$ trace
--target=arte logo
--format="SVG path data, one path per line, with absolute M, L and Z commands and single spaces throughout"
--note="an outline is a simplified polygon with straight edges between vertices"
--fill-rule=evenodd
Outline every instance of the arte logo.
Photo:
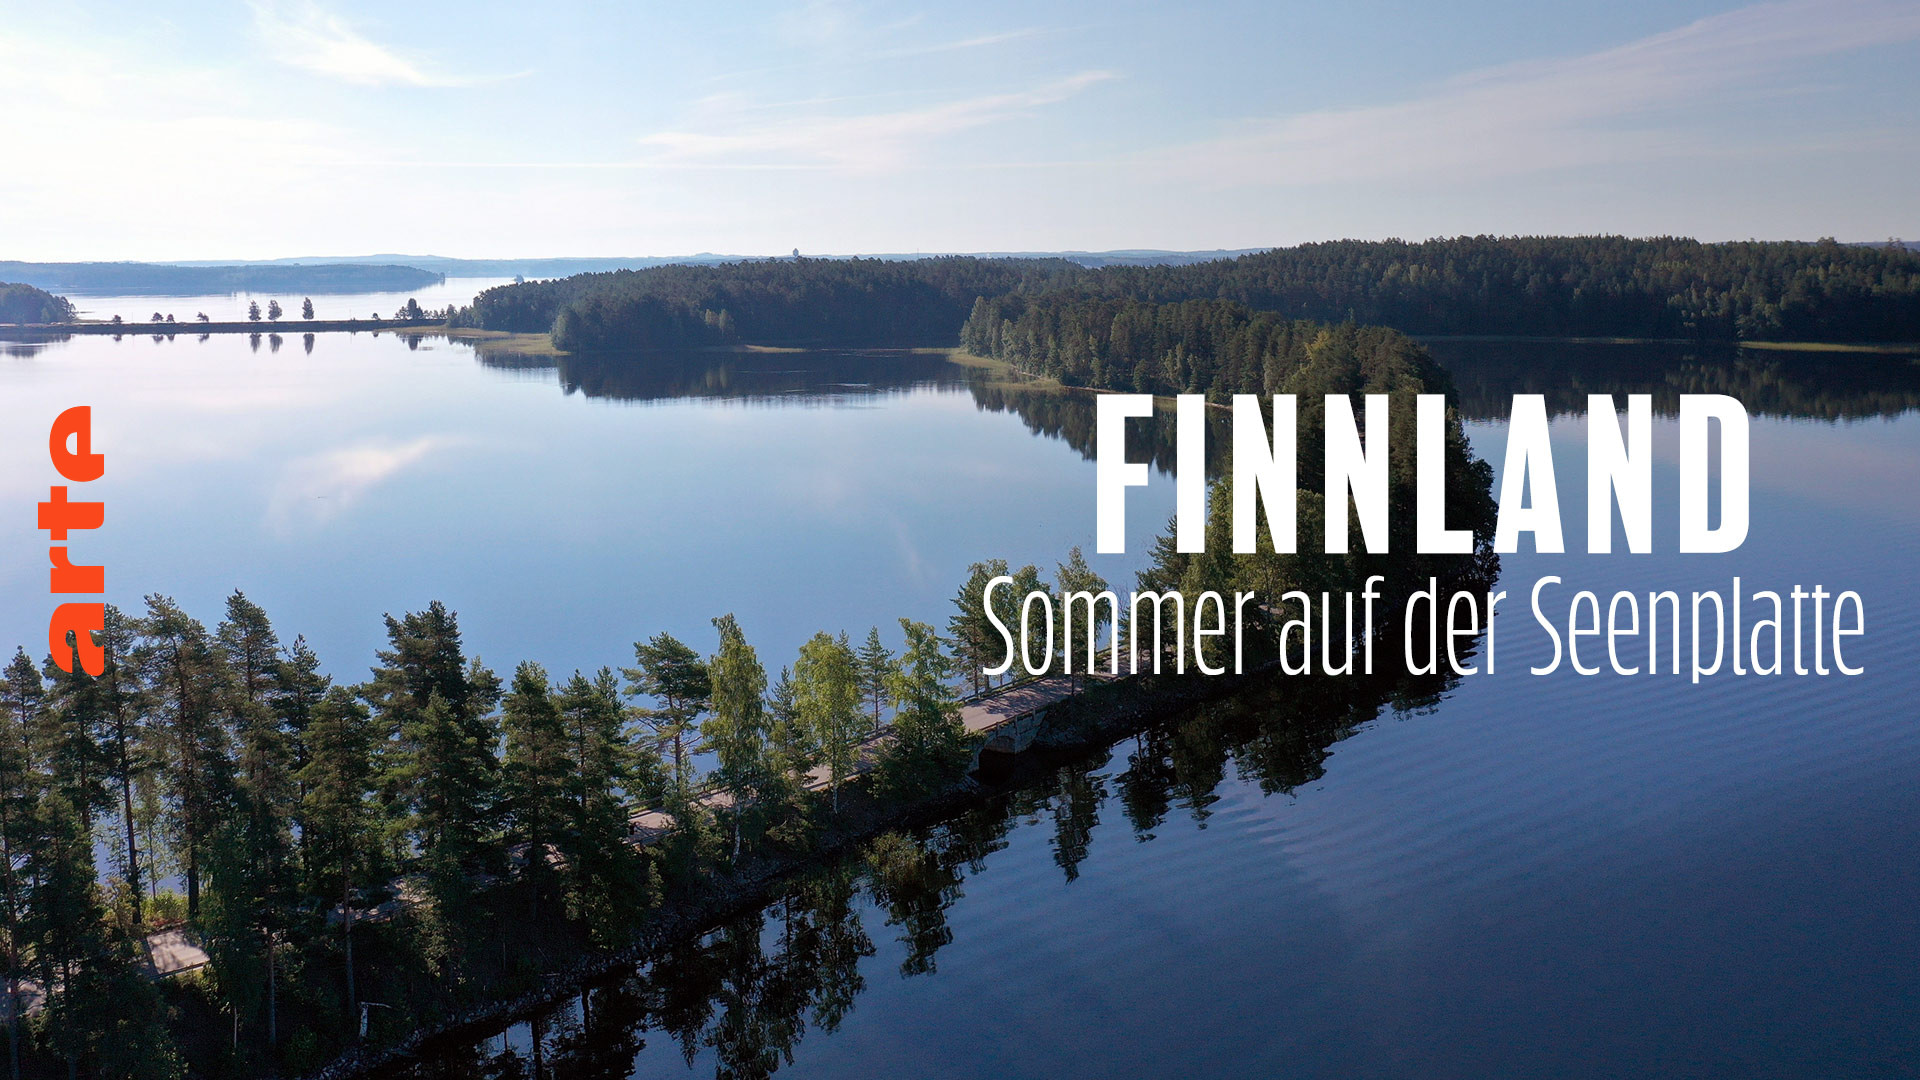
M 95 530 L 104 523 L 104 502 L 70 501 L 68 485 L 50 485 L 49 500 L 38 504 L 38 526 L 58 545 L 49 547 L 51 594 L 56 597 L 75 594 L 105 594 L 104 565 L 73 565 L 66 543 L 70 530 Z M 48 643 L 55 664 L 71 674 L 74 655 L 85 672 L 96 677 L 104 674 L 104 648 L 92 635 L 104 632 L 105 603 L 97 602 L 63 602 L 56 607 L 49 622 Z M 75 483 L 89 483 L 104 475 L 104 455 L 91 450 L 91 406 L 77 406 L 62 412 L 54 421 L 48 438 L 51 461 L 61 477 Z

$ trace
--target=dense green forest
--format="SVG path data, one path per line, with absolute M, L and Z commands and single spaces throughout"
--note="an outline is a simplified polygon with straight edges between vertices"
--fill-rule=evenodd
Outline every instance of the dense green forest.
M 53 295 L 29 284 L 0 282 L 0 323 L 46 323 L 71 321 L 74 317 L 74 307 L 66 298 Z
M 1231 555 L 1228 511 L 1232 501 L 1223 479 L 1211 497 L 1207 555 L 1181 556 L 1163 536 L 1155 567 L 1141 579 L 1150 587 L 1197 593 L 1205 589 L 1252 588 L 1274 597 L 1292 588 L 1337 589 L 1377 571 L 1392 579 L 1458 572 L 1459 560 L 1421 558 L 1415 552 L 1415 401 L 1419 393 L 1455 394 L 1451 378 L 1421 345 L 1395 330 L 1349 324 L 1330 325 L 1257 313 L 1228 301 L 1192 301 L 1156 304 L 1057 294 L 979 302 L 961 335 L 965 348 L 1074 385 L 1160 394 L 1199 393 L 1222 399 L 1234 394 L 1298 394 L 1297 452 L 1302 463 L 1324 458 L 1326 394 L 1385 394 L 1389 397 L 1390 556 L 1360 553 L 1342 557 L 1306 553 L 1307 542 L 1322 535 L 1324 477 L 1311 467 L 1300 470 L 1300 555 Z M 1446 471 L 1450 527 L 1473 529 L 1481 567 L 1467 571 L 1493 577 L 1491 467 L 1472 456 L 1456 416 L 1450 418 Z
M 1199 393 L 1220 397 L 1236 393 L 1321 393 L 1350 384 L 1356 373 L 1367 378 L 1370 368 L 1402 367 L 1409 378 L 1424 384 L 1446 378 L 1422 348 L 1400 332 L 1378 326 L 1332 325 L 1253 311 L 1231 301 L 1141 302 L 1054 291 L 1029 298 L 1017 294 L 978 302 L 961 330 L 961 346 L 975 355 L 1005 360 L 1026 371 L 1058 379 L 1067 385 L 1160 394 Z
M 461 325 L 520 332 L 551 332 L 558 346 L 571 349 L 659 348 L 725 344 L 945 345 L 981 298 L 1002 302 L 1011 294 L 1032 298 L 1059 290 L 1078 297 L 1149 303 L 1227 301 L 1283 318 L 1383 325 L 1416 335 L 1583 336 L 1739 340 L 1920 341 L 1920 253 L 1903 247 L 1757 241 L 1711 244 L 1680 238 L 1482 236 L 1413 243 L 1389 240 L 1318 243 L 1187 265 L 1085 267 L 1063 260 L 945 258 L 907 261 L 794 259 L 701 266 L 670 266 L 504 286 L 485 292 L 458 317 Z
M 737 342 L 861 346 L 948 344 L 978 296 L 1035 290 L 1071 281 L 1082 269 L 1068 261 L 943 257 L 908 261 L 800 259 L 747 262 L 717 266 L 669 266 L 496 287 L 480 294 L 456 319 L 457 325 L 521 332 L 551 332 L 558 348 L 583 350 L 627 348 L 663 349 Z
M 1410 243 L 1392 240 L 1313 243 L 1216 262 L 1165 268 L 1112 268 L 1089 274 L 1084 287 L 1102 295 L 1152 301 L 1224 299 L 1290 317 L 1381 324 L 1415 335 L 1600 336 L 1759 340 L 1920 341 L 1920 254 L 1909 249 L 1821 242 L 1739 242 L 1710 244 L 1684 238 L 1478 236 Z
M 504 679 L 465 654 L 456 617 L 440 605 L 386 621 L 387 641 L 367 682 L 335 685 L 302 639 L 285 644 L 264 612 L 237 591 L 212 629 L 157 595 L 138 618 L 109 607 L 100 677 L 15 655 L 0 677 L 0 943 L 14 1019 L 7 1036 L 18 1076 L 76 1069 L 91 1077 L 259 1075 L 314 1068 L 355 1041 L 361 1002 L 381 1002 L 382 1031 L 398 1034 L 530 987 L 567 957 L 625 944 L 648 912 L 695 892 L 718 870 L 805 848 L 840 810 L 856 746 L 885 721 L 891 734 L 853 798 L 903 798 L 951 783 L 965 762 L 948 660 L 932 627 L 903 620 L 897 653 L 872 631 L 864 644 L 818 633 L 773 680 L 731 616 L 714 620 L 718 648 L 706 657 L 664 632 L 634 645 L 634 667 L 557 677 L 525 662 Z M 206 946 L 209 967 L 155 983 L 142 969 L 146 935 L 182 923 Z M 631 842 L 630 813 L 658 805 L 683 826 L 643 848 Z M 715 762 L 706 778 L 693 776 L 692 755 L 705 749 Z M 736 794 L 718 805 L 699 798 L 709 783 Z M 807 783 L 817 765 L 830 782 Z

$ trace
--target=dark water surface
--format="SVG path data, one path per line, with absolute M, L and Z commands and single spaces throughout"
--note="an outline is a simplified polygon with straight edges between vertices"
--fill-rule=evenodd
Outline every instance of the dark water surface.
M 1913 1076 L 1920 1068 L 1920 428 L 1914 364 L 1902 358 L 1448 344 L 1435 348 L 1459 379 L 1477 451 L 1500 467 L 1505 394 L 1529 390 L 1578 407 L 1588 391 L 1739 393 L 1754 411 L 1751 537 L 1729 556 L 1675 555 L 1675 425 L 1656 429 L 1655 554 L 1505 556 L 1497 675 L 1464 678 L 1438 700 L 1398 701 L 1362 683 L 1290 682 L 1177 719 L 972 813 L 806 879 L 761 911 L 547 1014 L 440 1053 L 430 1075 L 1108 1077 Z M 363 337 L 251 350 L 245 339 L 80 339 L 0 361 L 5 461 L 41 461 L 46 420 L 64 404 L 95 403 L 111 470 L 103 551 L 116 602 L 164 588 L 205 618 L 239 584 L 348 678 L 371 657 L 380 613 L 447 599 L 483 656 L 501 667 L 527 657 L 564 670 L 621 662 L 635 637 L 667 628 L 707 646 L 706 617 L 733 609 L 774 667 L 814 628 L 863 628 L 901 614 L 940 622 L 970 560 L 997 555 L 1047 566 L 1092 535 L 1091 415 L 1084 403 L 973 384 L 934 358 L 756 356 L 668 363 L 477 361 L 467 346 Z M 1566 579 L 1550 596 L 1633 590 L 1852 588 L 1865 598 L 1867 632 L 1846 653 L 1866 674 L 1849 678 L 1528 675 L 1552 650 L 1526 610 L 1526 590 L 1545 573 Z M 14 636 L 33 642 L 45 598 L 35 535 L 26 511 L 0 528 L 0 591 Z M 1553 426 L 1565 534 L 1585 548 L 1584 424 L 1564 415 Z M 1131 554 L 1096 565 L 1121 585 L 1171 508 L 1171 485 L 1163 477 L 1133 500 Z M 25 508 L 47 476 L 9 472 L 6 501 Z
M 1910 1076 L 1920 1072 L 1920 677 L 1915 674 L 1920 605 L 1920 430 L 1912 362 L 1869 357 L 1698 355 L 1612 347 L 1629 379 L 1606 379 L 1607 353 L 1513 355 L 1450 344 L 1436 349 L 1487 402 L 1516 368 L 1560 409 L 1594 391 L 1673 393 L 1726 389 L 1754 400 L 1752 532 L 1730 556 L 1674 555 L 1675 424 L 1663 417 L 1656 433 L 1656 554 L 1507 556 L 1499 674 L 1463 679 L 1439 702 L 1394 703 L 1361 685 L 1296 682 L 1184 716 L 977 812 L 812 877 L 763 910 L 549 1013 L 441 1052 L 423 1075 L 1103 1077 Z M 1524 605 L 1534 579 L 1559 574 L 1558 612 L 1575 590 L 1717 589 L 1854 588 L 1866 599 L 1868 633 L 1847 655 L 1867 672 L 1857 678 L 1613 676 L 1529 675 L 1552 651 Z M 1566 416 L 1553 425 L 1565 529 L 1571 547 L 1584 548 L 1584 423 Z M 1473 409 L 1475 446 L 1500 466 L 1504 407 Z

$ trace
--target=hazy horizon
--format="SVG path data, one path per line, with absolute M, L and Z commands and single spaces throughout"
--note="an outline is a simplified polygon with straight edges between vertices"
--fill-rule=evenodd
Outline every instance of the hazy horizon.
M 609 254 L 569 252 L 451 256 L 435 252 L 379 252 L 363 254 L 268 255 L 253 257 L 172 259 L 163 257 L 148 258 L 42 259 L 13 261 L 51 263 L 139 263 L 157 265 L 206 266 L 260 264 L 347 263 L 374 264 L 381 260 L 421 260 L 439 262 L 664 261 L 687 260 L 755 260 L 791 257 L 790 251 L 725 252 L 706 250 L 686 252 Z M 1393 241 L 1416 243 L 1474 234 L 1447 234 L 1427 237 L 1382 236 L 1378 237 L 1343 236 L 1304 240 L 1295 243 L 1196 249 L 1121 247 L 1097 250 L 1080 249 L 871 251 L 842 251 L 800 252 L 803 257 L 835 259 L 906 259 L 951 256 L 988 258 L 1092 256 L 1117 257 L 1186 256 L 1215 256 L 1222 258 L 1317 243 Z M 1707 243 L 1750 241 L 1814 243 L 1829 239 L 1848 245 L 1884 245 L 1889 238 L 1864 240 L 1842 237 L 1756 236 L 1711 240 L 1689 237 Z M 1682 234 L 1631 234 L 1602 232 L 1587 234 L 1485 234 L 1501 236 L 1546 235 L 1625 235 L 1639 240 L 1659 235 L 1686 236 Z M 1920 241 L 1894 237 L 1908 247 L 1920 247 Z
M 1872 241 L 1920 235 L 1920 120 L 1920 6 L 1889 0 L 1534 5 L 1484 0 L 1443 11 L 1221 3 L 1172 11 L 1145 4 L 989 3 L 958 9 L 881 10 L 843 1 L 731 11 L 546 9 L 536 21 L 515 5 L 422 4 L 402 11 L 357 0 L 250 0 L 167 14 L 112 0 L 58 9 L 0 0 L 0 135 L 16 156 L 0 177 L 0 258 L 37 261 L 282 259 L 290 252 L 410 251 L 476 259 L 513 251 L 868 253 L 1242 249 L 1338 238 L 1598 233 Z

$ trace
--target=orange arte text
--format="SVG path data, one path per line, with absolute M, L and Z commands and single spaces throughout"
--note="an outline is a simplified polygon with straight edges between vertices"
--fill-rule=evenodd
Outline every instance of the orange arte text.
M 93 530 L 104 524 L 104 502 L 70 500 L 67 485 L 52 485 L 48 500 L 38 504 L 38 528 L 48 531 L 50 540 L 64 543 L 50 547 L 50 593 L 55 596 L 105 593 L 105 567 L 74 563 L 65 544 L 72 530 Z M 104 674 L 105 651 L 94 635 L 104 633 L 105 602 L 60 602 L 49 619 L 48 646 L 56 666 L 71 673 L 75 656 L 85 672 L 96 677 Z M 91 450 L 91 407 L 77 406 L 63 411 L 53 422 L 49 438 L 50 459 L 61 477 L 75 484 L 96 481 L 105 473 L 104 455 Z

